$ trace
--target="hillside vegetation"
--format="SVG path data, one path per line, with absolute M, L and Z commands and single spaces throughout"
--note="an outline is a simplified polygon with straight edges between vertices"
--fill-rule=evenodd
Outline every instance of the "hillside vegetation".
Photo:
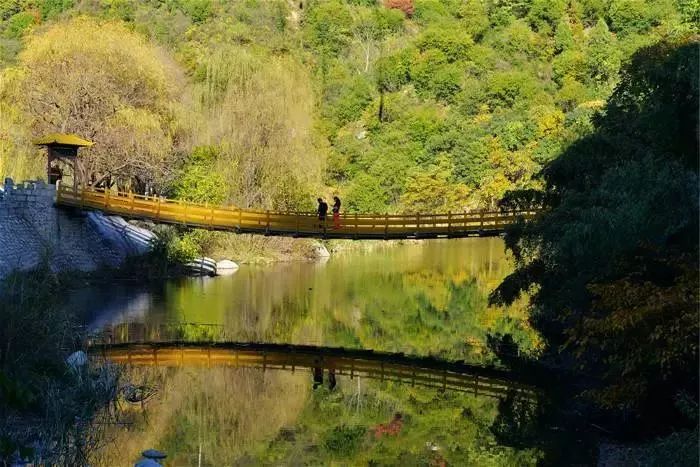
M 72 131 L 98 142 L 83 158 L 82 173 L 88 179 L 138 191 L 153 191 L 196 201 L 226 202 L 247 207 L 283 209 L 311 209 L 317 192 L 339 192 L 349 211 L 444 211 L 494 207 L 507 190 L 538 187 L 532 175 L 574 141 L 591 132 L 591 116 L 602 107 L 618 79 L 618 69 L 633 52 L 662 38 L 688 35 L 698 25 L 698 3 L 688 0 L 441 0 L 336 0 L 289 2 L 281 0 L 1 0 L 0 9 L 0 173 L 18 178 L 42 175 L 44 165 L 29 138 L 50 131 Z

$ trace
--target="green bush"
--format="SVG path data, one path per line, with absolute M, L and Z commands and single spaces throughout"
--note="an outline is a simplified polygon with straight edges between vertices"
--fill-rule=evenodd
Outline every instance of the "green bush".
M 41 15 L 42 19 L 49 19 L 54 17 L 67 10 L 68 10 L 74 6 L 74 0 L 44 0 L 39 3 L 39 8 Z
M 346 5 L 337 0 L 330 0 L 322 2 L 316 2 L 311 5 L 310 9 L 304 18 L 305 32 L 306 37 L 310 44 L 315 48 L 323 55 L 332 56 L 336 56 L 341 53 L 350 42 L 351 34 L 352 18 Z
M 212 0 L 179 0 L 181 9 L 195 22 L 198 23 L 205 21 L 213 15 Z
M 446 59 L 449 63 L 465 59 L 468 55 L 471 47 L 473 46 L 473 42 L 471 38 L 458 29 L 433 27 L 435 28 L 429 28 L 418 37 L 416 41 L 416 45 L 421 52 L 433 49 L 440 50 L 444 55 Z
M 373 99 L 373 86 L 365 79 L 358 76 L 352 77 L 344 77 L 335 81 L 327 86 L 324 98 L 324 107 L 323 112 L 337 127 L 341 127 L 347 123 L 356 120 Z
M 359 174 L 354 180 L 350 187 L 347 197 L 346 204 L 349 211 L 372 212 L 377 213 L 386 212 L 388 208 L 388 195 L 385 189 L 381 185 L 380 180 L 376 177 L 366 174 Z
M 397 54 L 381 58 L 377 61 L 376 68 L 377 81 L 379 89 L 388 92 L 394 92 L 399 90 L 410 81 L 411 51 L 407 50 Z
M 194 148 L 179 176 L 174 183 L 173 190 L 176 198 L 197 203 L 209 203 L 214 205 L 223 204 L 226 199 L 226 186 L 224 178 L 216 168 L 217 159 L 221 149 L 214 146 L 202 146 Z
M 650 4 L 644 0 L 612 0 L 610 3 L 607 17 L 609 18 L 611 28 L 614 32 L 625 35 L 645 32 L 654 25 L 655 19 L 653 16 L 653 10 Z
M 348 457 L 355 453 L 359 448 L 363 438 L 366 432 L 366 428 L 361 426 L 354 426 L 340 425 L 327 432 L 323 443 L 324 447 L 333 454 L 342 457 Z
M 12 16 L 7 20 L 4 32 L 5 37 L 17 39 L 21 37 L 24 33 L 27 30 L 34 24 L 36 20 L 33 14 L 26 12 L 21 12 Z

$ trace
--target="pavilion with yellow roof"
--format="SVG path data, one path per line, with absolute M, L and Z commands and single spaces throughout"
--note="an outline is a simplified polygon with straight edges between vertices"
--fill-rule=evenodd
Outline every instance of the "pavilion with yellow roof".
M 54 184 L 64 176 L 62 166 L 70 167 L 73 181 L 73 185 L 76 189 L 80 181 L 77 166 L 78 149 L 82 147 L 89 147 L 95 144 L 74 134 L 52 133 L 33 141 L 34 145 L 39 146 L 45 146 L 47 149 L 47 179 L 49 184 Z

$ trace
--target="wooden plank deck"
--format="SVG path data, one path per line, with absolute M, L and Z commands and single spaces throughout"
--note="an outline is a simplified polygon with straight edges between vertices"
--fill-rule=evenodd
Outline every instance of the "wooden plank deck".
M 473 236 L 492 236 L 501 234 L 505 227 L 519 221 L 533 219 L 537 211 L 488 211 L 455 213 L 399 214 L 381 214 L 347 213 L 341 214 L 340 226 L 334 226 L 331 216 L 320 222 L 315 213 L 303 212 L 277 212 L 245 209 L 223 206 L 213 206 L 163 198 L 88 189 L 74 191 L 72 187 L 58 186 L 56 205 L 89 210 L 99 210 L 109 214 L 119 215 L 127 218 L 150 220 L 157 223 L 167 223 L 212 230 L 220 230 L 254 234 L 302 237 L 360 239 L 398 239 L 453 238 Z

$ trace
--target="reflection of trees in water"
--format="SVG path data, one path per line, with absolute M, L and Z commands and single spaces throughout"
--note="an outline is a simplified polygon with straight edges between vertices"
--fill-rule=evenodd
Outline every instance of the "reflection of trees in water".
M 242 268 L 235 276 L 208 281 L 188 280 L 165 286 L 147 321 L 180 321 L 223 324 L 232 340 L 340 346 L 442 356 L 452 359 L 479 360 L 487 332 L 504 331 L 531 340 L 530 330 L 521 326 L 524 316 L 522 307 L 487 309 L 486 298 L 491 289 L 510 269 L 499 239 L 478 239 L 429 242 L 331 258 L 321 269 L 301 262 L 260 268 Z M 134 432 L 120 432 L 114 450 L 103 465 L 121 465 L 146 447 L 160 448 L 175 456 L 176 465 L 196 465 L 201 440 L 204 461 L 228 466 L 237 459 L 248 459 L 251 464 L 308 462 L 315 465 L 338 457 L 334 447 L 345 453 L 347 462 L 371 458 L 406 465 L 429 462 L 435 453 L 426 448 L 427 441 L 440 446 L 440 454 L 457 465 L 484 463 L 493 455 L 501 459 L 495 465 L 525 465 L 530 463 L 509 450 L 479 447 L 495 441 L 487 430 L 495 413 L 494 403 L 422 389 L 338 377 L 338 386 L 330 393 L 326 384 L 311 392 L 312 375 L 307 371 L 293 374 L 219 368 L 207 370 L 141 369 L 161 378 L 159 398 L 149 404 L 145 419 L 139 414 Z M 402 414 L 405 426 L 397 436 L 383 437 L 381 442 L 391 446 L 380 453 L 364 438 L 370 427 L 389 422 L 397 411 Z M 465 452 L 447 452 L 457 446 Z
M 242 268 L 235 276 L 215 279 L 185 279 L 166 283 L 153 290 L 148 310 L 143 319 L 149 323 L 178 322 L 222 324 L 231 340 L 357 347 L 426 354 L 435 353 L 453 358 L 469 358 L 465 341 L 482 341 L 488 328 L 498 332 L 506 316 L 519 321 L 524 314 L 498 309 L 487 309 L 485 297 L 511 268 L 499 239 L 466 239 L 443 241 L 438 240 L 341 255 L 333 258 L 321 267 L 306 262 Z M 423 331 L 409 331 L 422 325 Z
M 452 465 L 536 465 L 537 451 L 527 449 L 519 451 L 497 446 L 489 428 L 496 413 L 497 401 L 455 393 L 360 379 L 339 378 L 338 386 L 332 391 L 321 385 L 310 396 L 296 423 L 285 429 L 286 436 L 276 436 L 264 445 L 251 461 L 254 466 L 271 459 L 279 460 L 278 464 L 289 465 L 426 465 L 441 459 Z
M 196 465 L 201 447 L 202 465 L 229 465 L 254 450 L 259 442 L 272 438 L 285 426 L 293 424 L 302 410 L 308 397 L 310 376 L 308 372 L 261 372 L 256 370 L 216 368 L 208 369 L 184 369 L 132 368 L 127 378 L 135 384 L 146 382 L 159 388 L 158 395 L 147 403 L 144 412 L 137 406 L 125 406 L 124 410 L 130 412 L 128 418 L 131 423 L 129 427 L 115 427 L 110 435 L 114 438 L 96 460 L 97 465 L 125 465 L 144 449 L 154 447 L 167 452 L 169 465 Z

